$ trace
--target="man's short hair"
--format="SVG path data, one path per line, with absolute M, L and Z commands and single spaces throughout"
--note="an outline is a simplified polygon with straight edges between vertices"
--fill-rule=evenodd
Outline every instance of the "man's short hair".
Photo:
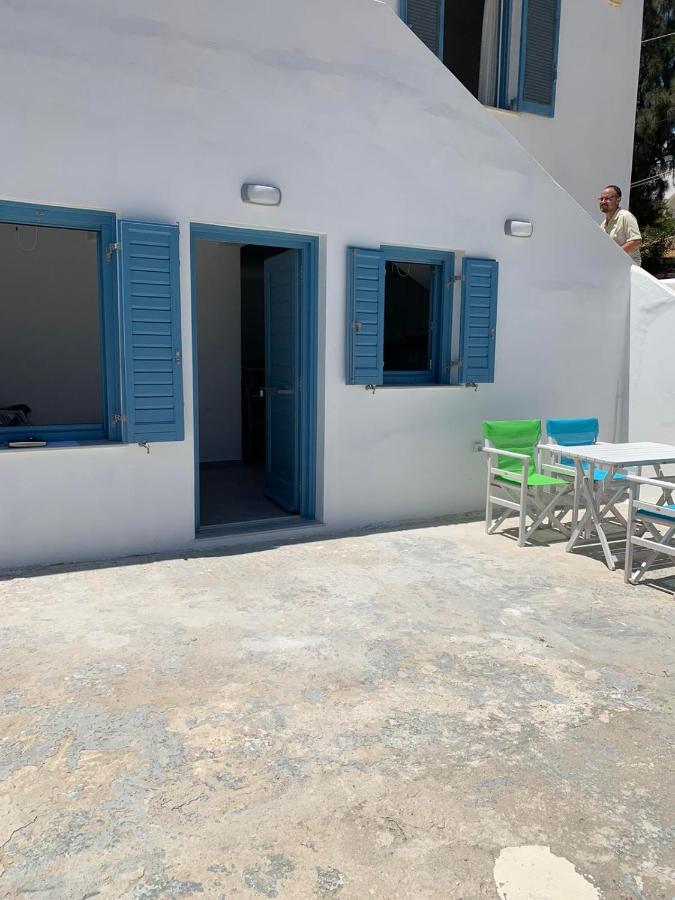
M 605 190 L 609 189 L 613 190 L 616 194 L 619 201 L 622 197 L 622 192 L 620 188 L 616 185 L 607 185 L 605 189 Z

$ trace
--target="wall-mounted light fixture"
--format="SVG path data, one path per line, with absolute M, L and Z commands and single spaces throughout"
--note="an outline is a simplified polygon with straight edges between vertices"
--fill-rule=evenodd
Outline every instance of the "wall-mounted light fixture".
M 532 236 L 533 230 L 533 225 L 530 221 L 506 220 L 504 227 L 505 234 L 509 236 L 524 238 L 528 238 Z
M 243 183 L 241 190 L 241 195 L 244 202 L 261 205 L 272 206 L 278 206 L 281 202 L 281 190 L 275 186 L 249 183 Z

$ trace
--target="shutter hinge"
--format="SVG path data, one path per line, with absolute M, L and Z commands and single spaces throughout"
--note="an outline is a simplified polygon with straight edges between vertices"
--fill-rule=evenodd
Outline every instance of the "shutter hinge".
M 447 372 L 450 372 L 453 368 L 461 366 L 463 361 L 462 359 L 455 359 L 457 360 L 452 360 L 445 368 Z
M 374 395 L 376 391 L 376 385 L 372 384 L 368 384 L 364 386 L 366 391 L 371 391 Z
M 460 274 L 459 275 L 455 275 L 448 279 L 447 283 L 449 287 L 455 283 L 464 281 L 464 275 Z
M 123 244 L 119 241 L 114 243 L 108 244 L 105 249 L 105 258 L 107 263 L 111 262 L 113 252 L 121 250 Z
M 353 330 L 358 333 L 362 331 L 363 327 L 363 323 L 359 321 L 354 320 L 352 323 Z
M 120 423 L 126 422 L 128 420 L 128 416 L 124 414 L 112 414 L 111 419 L 113 425 Z
M 176 365 L 181 366 L 182 362 L 182 354 L 180 349 L 175 350 L 175 359 Z

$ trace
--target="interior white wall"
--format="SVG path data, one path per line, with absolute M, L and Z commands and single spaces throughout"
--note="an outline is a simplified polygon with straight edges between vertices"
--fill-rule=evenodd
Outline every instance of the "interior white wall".
M 620 185 L 628 206 L 639 63 L 641 46 L 642 0 L 626 0 L 618 6 L 606 0 L 565 0 L 561 4 L 561 13 L 555 115 L 553 119 L 531 114 L 493 110 L 495 116 L 569 193 L 596 219 L 600 220 L 597 198 L 601 189 L 608 184 Z
M 0 197 L 111 210 L 121 216 L 180 223 L 186 441 L 152 446 L 150 456 L 139 446 L 1 452 L 0 552 L 4 564 L 93 558 L 184 545 L 194 536 L 194 484 L 189 222 L 194 221 L 322 234 L 319 430 L 319 516 L 333 527 L 457 513 L 481 507 L 485 461 L 473 450 L 484 418 L 598 414 L 604 436 L 614 436 L 629 298 L 629 260 L 504 129 L 422 46 L 386 5 L 368 0 L 233 0 L 225 10 L 220 0 L 120 0 L 114 5 L 71 0 L 56 7 L 1 1 L 0 101 L 5 115 L 0 151 Z M 346 246 L 386 243 L 459 250 L 500 260 L 496 383 L 478 388 L 389 388 L 372 393 L 345 383 Z M 239 186 L 247 180 L 280 185 L 284 200 L 278 209 L 241 204 Z M 531 240 L 507 238 L 502 227 L 506 218 L 530 218 L 536 225 Z M 22 92 L 15 90 L 16 71 L 22 72 Z
M 102 421 L 99 276 L 96 233 L 85 231 L 9 224 L 0 222 L 0 405 L 24 403 L 32 408 L 31 423 L 36 424 L 94 424 Z
M 631 319 L 630 396 L 630 440 L 654 441 L 675 444 L 675 354 L 673 350 L 673 337 L 675 333 L 675 291 L 639 267 L 633 266 L 631 272 Z
M 200 462 L 241 460 L 242 454 L 241 379 L 241 301 L 240 246 L 201 240 L 195 243 L 199 362 L 198 369 L 199 420 L 199 450 Z

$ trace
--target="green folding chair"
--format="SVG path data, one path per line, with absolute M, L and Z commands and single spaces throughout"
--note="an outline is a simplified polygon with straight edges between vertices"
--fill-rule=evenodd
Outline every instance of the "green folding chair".
M 490 534 L 495 532 L 509 516 L 516 514 L 519 520 L 518 535 L 518 546 L 524 546 L 538 528 L 548 519 L 550 526 L 567 534 L 569 530 L 562 520 L 570 507 L 574 481 L 570 478 L 555 477 L 544 474 L 539 470 L 538 447 L 541 436 L 541 420 L 507 420 L 503 421 L 484 421 L 483 428 L 485 443 L 483 450 L 487 456 L 488 468 L 486 504 L 486 532 Z M 504 510 L 493 523 L 493 510 L 496 505 Z M 533 523 L 528 527 L 528 517 Z M 542 466 L 546 470 L 554 466 Z

